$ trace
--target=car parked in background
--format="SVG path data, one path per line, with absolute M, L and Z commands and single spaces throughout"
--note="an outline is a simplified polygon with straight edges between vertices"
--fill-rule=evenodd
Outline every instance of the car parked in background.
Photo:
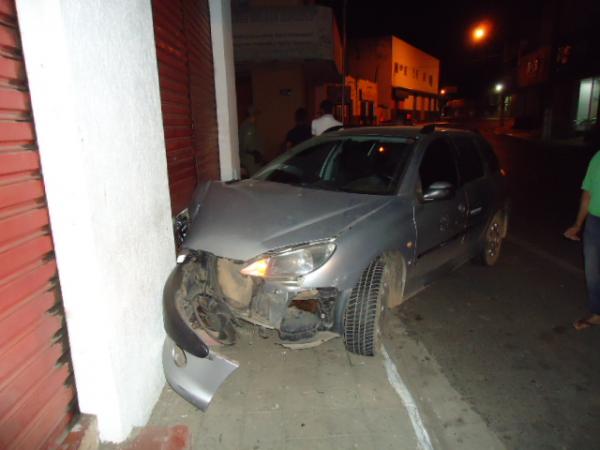
M 280 156 L 248 180 L 228 182 L 207 182 L 199 187 L 187 212 L 190 220 L 177 264 L 165 286 L 164 301 L 166 340 L 163 359 L 167 379 L 177 392 L 201 408 L 206 408 L 220 382 L 237 366 L 216 354 L 204 341 L 208 339 L 226 344 L 235 344 L 240 326 L 246 322 L 277 331 L 282 344 L 309 345 L 333 334 L 342 336 L 347 350 L 364 356 L 377 353 L 382 311 L 397 306 L 445 273 L 474 258 L 489 266 L 496 264 L 507 229 L 508 209 L 505 181 L 491 145 L 475 132 L 430 126 L 421 127 L 377 127 L 335 131 L 310 140 Z

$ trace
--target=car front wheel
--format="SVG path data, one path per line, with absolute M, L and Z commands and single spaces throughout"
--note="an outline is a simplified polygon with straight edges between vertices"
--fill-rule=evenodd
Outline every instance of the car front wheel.
M 353 289 L 345 309 L 343 329 L 346 349 L 353 353 L 366 356 L 375 356 L 379 342 L 381 317 L 384 307 L 383 299 L 387 288 L 385 280 L 385 264 L 379 257 L 369 265 L 362 274 L 360 279 Z

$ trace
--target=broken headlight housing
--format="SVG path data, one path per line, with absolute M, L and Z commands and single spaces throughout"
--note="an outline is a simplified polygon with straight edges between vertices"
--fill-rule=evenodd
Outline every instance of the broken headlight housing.
M 175 240 L 177 250 L 180 248 L 188 232 L 190 221 L 191 223 L 188 207 L 175 216 L 173 221 Z
M 263 255 L 251 261 L 241 269 L 241 274 L 265 278 L 292 278 L 305 275 L 312 272 L 322 266 L 333 254 L 336 248 L 335 242 L 329 241 L 290 248 L 284 250 Z

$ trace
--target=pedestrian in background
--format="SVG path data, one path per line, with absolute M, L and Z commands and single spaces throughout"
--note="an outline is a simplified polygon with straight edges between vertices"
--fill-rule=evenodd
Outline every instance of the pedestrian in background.
M 294 118 L 295 120 L 295 126 L 287 132 L 285 140 L 285 150 L 289 149 L 311 138 L 312 137 L 311 128 L 308 122 L 308 114 L 306 108 L 298 108 L 295 112 Z
M 312 135 L 317 136 L 321 135 L 324 132 L 333 127 L 342 126 L 342 123 L 336 120 L 333 115 L 333 103 L 329 100 L 323 100 L 320 105 L 320 109 L 321 115 L 317 118 L 312 121 L 311 128 Z
M 590 162 L 582 186 L 582 193 L 579 210 L 575 224 L 564 232 L 564 236 L 575 241 L 581 240 L 579 235 L 584 224 L 583 243 L 585 272 L 588 295 L 588 302 L 590 313 L 587 317 L 578 320 L 573 323 L 576 330 L 582 330 L 595 325 L 600 325 L 600 152 L 597 152 Z
M 239 142 L 240 164 L 246 176 L 251 176 L 264 164 L 263 147 L 261 138 L 256 127 L 256 116 L 260 113 L 254 106 L 250 106 L 247 110 L 248 114 L 246 118 L 239 127 Z

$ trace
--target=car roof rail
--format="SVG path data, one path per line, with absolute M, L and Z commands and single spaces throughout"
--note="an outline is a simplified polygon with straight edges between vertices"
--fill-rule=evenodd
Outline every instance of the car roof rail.
M 335 125 L 337 126 L 333 126 L 323 131 L 323 134 L 328 133 L 330 133 L 344 129 L 346 127 L 343 125 Z

